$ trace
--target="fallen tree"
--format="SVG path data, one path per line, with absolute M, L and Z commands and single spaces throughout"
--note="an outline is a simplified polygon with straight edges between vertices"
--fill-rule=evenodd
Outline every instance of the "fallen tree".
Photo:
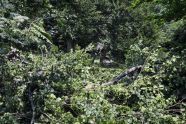
M 141 65 L 139 66 L 133 67 L 124 72 L 111 80 L 111 81 L 101 84 L 103 86 L 113 85 L 116 84 L 122 79 L 128 76 L 129 77 L 134 76 L 135 73 L 139 73 L 141 71 L 142 67 Z
M 90 90 L 96 88 L 97 86 L 101 87 L 99 86 L 104 86 L 115 85 L 116 84 L 121 80 L 126 77 L 131 77 L 135 75 L 135 74 L 139 74 L 141 71 L 143 67 L 142 65 L 138 65 L 140 66 L 136 66 L 131 68 L 126 71 L 115 77 L 111 80 L 107 82 L 103 83 L 99 85 L 95 84 L 88 84 L 85 88 L 86 90 Z

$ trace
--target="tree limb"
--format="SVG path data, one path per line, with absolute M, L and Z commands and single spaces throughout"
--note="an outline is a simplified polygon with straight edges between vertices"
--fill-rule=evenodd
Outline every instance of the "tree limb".
M 141 70 L 142 68 L 141 64 L 140 66 L 133 67 L 124 72 L 111 80 L 111 81 L 101 84 L 102 86 L 113 85 L 118 83 L 119 81 L 127 76 L 131 77 L 131 76 L 135 75 L 133 74 L 137 72 L 138 74 Z
M 112 79 L 112 80 L 105 83 L 99 85 L 95 84 L 89 84 L 84 88 L 87 90 L 91 90 L 96 88 L 96 87 L 113 85 L 117 84 L 120 80 L 128 76 L 129 77 L 133 76 L 136 72 L 138 75 L 141 71 L 143 67 L 142 65 L 138 65 L 140 66 L 136 66 L 129 69 L 116 77 Z

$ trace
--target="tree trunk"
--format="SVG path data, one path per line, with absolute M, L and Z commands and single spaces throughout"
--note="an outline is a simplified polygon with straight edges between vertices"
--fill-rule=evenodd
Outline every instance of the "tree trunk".
M 67 42 L 67 52 L 70 52 L 73 47 L 72 46 L 72 41 L 70 40 L 68 41 Z

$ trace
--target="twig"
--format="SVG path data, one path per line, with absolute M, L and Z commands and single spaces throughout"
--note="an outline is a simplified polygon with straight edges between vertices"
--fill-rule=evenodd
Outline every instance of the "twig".
M 32 118 L 27 117 L 27 114 L 26 116 L 27 113 L 10 113 L 13 115 L 17 118 L 20 119 L 24 119 L 22 118 L 30 120 Z
M 186 98 L 184 98 L 182 99 L 176 103 L 168 107 L 168 108 L 175 107 L 177 105 L 183 104 L 182 103 L 182 101 L 186 99 Z
M 40 112 L 45 116 L 50 120 L 53 120 L 49 115 L 43 112 Z
M 169 109 L 164 111 L 171 112 L 179 112 L 180 113 L 185 112 L 185 109 Z

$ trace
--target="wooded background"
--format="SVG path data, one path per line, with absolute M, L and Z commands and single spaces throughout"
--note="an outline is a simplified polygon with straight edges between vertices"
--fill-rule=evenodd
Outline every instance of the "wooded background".
M 54 124 L 72 123 L 79 124 L 124 124 L 186 124 L 186 16 L 186 0 L 0 0 L 0 103 L 0 124 L 25 124 L 29 123 Z

